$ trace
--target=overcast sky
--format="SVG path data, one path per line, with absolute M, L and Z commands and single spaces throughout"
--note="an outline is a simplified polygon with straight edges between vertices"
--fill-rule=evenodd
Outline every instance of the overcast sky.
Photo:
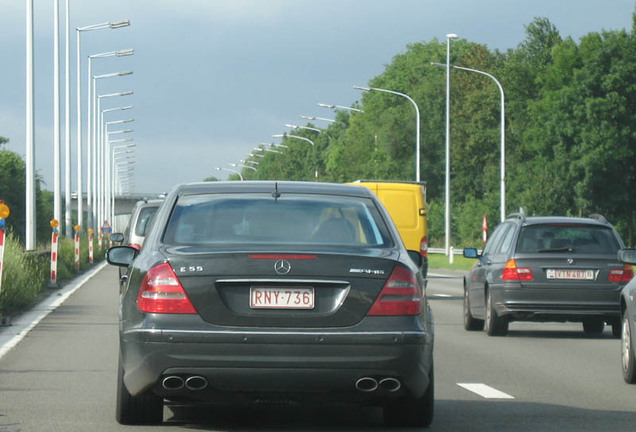
M 72 189 L 76 190 L 76 49 L 75 28 L 111 21 L 129 19 L 133 25 L 125 29 L 82 32 L 82 102 L 86 110 L 87 55 L 132 48 L 136 51 L 132 57 L 94 59 L 93 75 L 132 70 L 131 76 L 98 80 L 98 95 L 133 90 L 133 96 L 102 98 L 102 109 L 134 104 L 134 110 L 107 113 L 107 122 L 132 117 L 136 147 L 135 191 L 144 194 L 167 191 L 176 183 L 202 180 L 213 175 L 224 180 L 230 172 L 213 170 L 241 160 L 260 142 L 278 142 L 270 135 L 286 132 L 285 123 L 304 124 L 300 114 L 333 118 L 333 111 L 316 106 L 320 102 L 349 106 L 361 97 L 352 85 L 366 85 L 369 80 L 383 72 L 385 66 L 410 43 L 444 39 L 447 33 L 503 51 L 516 47 L 525 37 L 525 26 L 536 17 L 547 17 L 563 35 L 578 39 L 585 34 L 604 30 L 630 29 L 635 0 L 107 0 L 70 0 L 71 23 Z M 10 139 L 8 148 L 25 156 L 25 85 L 26 0 L 0 0 L 0 135 Z M 53 1 L 35 1 L 35 122 L 36 168 L 46 182 L 45 188 L 53 191 Z M 61 40 L 64 44 L 64 0 L 60 0 L 62 13 Z M 62 45 L 62 84 L 64 80 L 64 49 Z

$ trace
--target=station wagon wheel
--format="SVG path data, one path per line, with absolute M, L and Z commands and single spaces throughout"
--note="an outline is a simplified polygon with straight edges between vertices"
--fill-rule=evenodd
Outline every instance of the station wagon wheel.
M 465 286 L 464 293 L 463 310 L 464 326 L 465 330 L 472 331 L 476 331 L 483 330 L 484 326 L 484 320 L 474 318 L 471 312 L 469 293 L 467 288 Z
M 507 318 L 498 316 L 493 304 L 491 291 L 489 289 L 486 304 L 486 311 L 485 330 L 489 336 L 505 336 L 508 331 L 508 322 Z
M 622 323 L 621 350 L 623 375 L 625 382 L 632 384 L 636 383 L 636 360 L 633 349 L 633 341 L 631 337 L 631 330 L 627 313 L 625 312 Z
M 163 420 L 163 398 L 157 396 L 150 391 L 148 391 L 138 396 L 132 396 L 127 390 L 123 381 L 123 368 L 120 360 L 118 366 L 117 398 L 116 403 L 116 420 L 121 424 L 160 424 Z

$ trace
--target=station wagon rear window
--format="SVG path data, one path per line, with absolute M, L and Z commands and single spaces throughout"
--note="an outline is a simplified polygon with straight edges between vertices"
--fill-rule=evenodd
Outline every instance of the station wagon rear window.
M 615 254 L 620 247 L 613 232 L 610 228 L 595 225 L 573 224 L 542 224 L 540 225 L 531 225 L 523 227 L 520 233 L 517 251 L 521 253 L 531 253 L 568 252 L 582 254 Z
M 269 194 L 212 194 L 180 197 L 174 208 L 164 235 L 164 242 L 169 244 L 186 245 L 284 244 L 309 245 L 337 245 L 351 247 L 378 247 L 393 246 L 388 231 L 372 200 L 363 198 L 317 195 L 286 194 L 276 199 Z

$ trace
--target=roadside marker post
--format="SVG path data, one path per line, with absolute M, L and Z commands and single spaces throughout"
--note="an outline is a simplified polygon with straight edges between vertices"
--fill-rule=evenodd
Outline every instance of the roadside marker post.
M 5 204 L 3 200 L 0 200 L 0 292 L 2 285 L 2 278 L 3 262 L 4 250 L 5 228 L 5 222 L 6 218 L 10 215 L 10 208 Z
M 94 262 L 93 234 L 94 232 L 92 228 L 89 228 L 88 233 L 89 234 L 88 239 L 88 244 L 89 260 L 89 264 L 92 266 Z
M 74 239 L 75 253 L 74 259 L 75 269 L 76 272 L 80 270 L 80 236 L 81 226 L 79 225 L 75 225 L 74 229 L 75 233 Z
M 50 225 L 52 229 L 51 250 L 50 283 L 50 288 L 57 288 L 57 267 L 58 245 L 58 230 L 59 222 L 55 219 L 50 220 Z

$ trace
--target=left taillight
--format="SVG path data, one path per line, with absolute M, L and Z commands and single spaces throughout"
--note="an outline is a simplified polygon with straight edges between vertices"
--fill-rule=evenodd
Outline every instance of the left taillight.
M 618 282 L 625 283 L 630 282 L 634 275 L 633 269 L 631 265 L 626 265 L 621 269 L 614 269 L 610 270 L 610 273 L 608 279 L 609 282 Z
M 367 315 L 372 316 L 385 316 L 416 315 L 420 314 L 422 310 L 422 295 L 415 274 L 405 267 L 397 265 L 394 269 L 375 302 L 371 308 Z
M 529 281 L 533 280 L 533 274 L 530 268 L 517 267 L 516 262 L 513 258 L 507 261 L 507 262 L 503 270 L 501 278 L 505 281 Z
M 143 280 L 138 294 L 137 301 L 138 309 L 142 312 L 150 313 L 177 314 L 196 314 L 197 312 L 176 275 L 168 263 L 162 263 L 150 269 L 146 274 Z

